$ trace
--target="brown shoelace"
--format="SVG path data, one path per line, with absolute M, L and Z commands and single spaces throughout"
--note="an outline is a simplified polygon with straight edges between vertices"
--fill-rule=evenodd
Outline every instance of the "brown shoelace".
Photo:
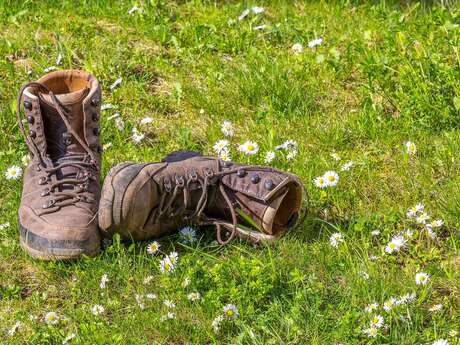
M 93 203 L 93 198 L 81 195 L 81 193 L 87 191 L 86 187 L 89 180 L 94 179 L 91 170 L 99 170 L 96 158 L 85 140 L 80 137 L 71 126 L 66 116 L 66 109 L 59 101 L 52 91 L 42 84 L 37 82 L 32 82 L 23 86 L 20 90 L 17 99 L 17 117 L 19 127 L 25 138 L 26 143 L 33 155 L 34 159 L 38 159 L 38 163 L 37 170 L 42 168 L 47 175 L 41 178 L 39 184 L 48 186 L 42 193 L 42 197 L 52 196 L 43 206 L 42 214 L 55 212 L 58 208 L 50 209 L 52 207 L 60 207 L 73 204 L 79 201 Z M 21 115 L 21 103 L 24 91 L 29 87 L 34 87 L 49 94 L 53 105 L 65 125 L 67 130 L 78 142 L 87 154 L 68 154 L 54 162 L 51 159 L 47 154 L 43 154 L 25 129 L 23 123 L 23 118 Z M 58 179 L 56 172 L 67 166 L 72 166 L 76 168 L 78 172 L 83 172 L 83 178 L 68 178 Z M 67 190 L 59 191 L 60 187 L 64 185 L 71 186 L 72 190 Z

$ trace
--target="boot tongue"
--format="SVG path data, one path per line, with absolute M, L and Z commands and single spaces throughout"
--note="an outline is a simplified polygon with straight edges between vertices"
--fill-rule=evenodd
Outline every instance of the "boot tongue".
M 54 162 L 61 163 L 72 159 L 72 156 L 76 154 L 80 155 L 86 152 L 76 139 L 69 133 L 65 124 L 57 110 L 50 95 L 39 93 L 43 119 L 45 135 L 47 143 L 47 152 Z M 77 91 L 68 93 L 55 95 L 58 100 L 65 109 L 66 118 L 72 128 L 80 138 L 84 138 L 84 124 L 83 101 L 90 89 L 84 88 Z M 60 174 L 64 177 L 68 178 L 76 177 L 80 169 L 74 166 L 66 166 L 61 169 Z

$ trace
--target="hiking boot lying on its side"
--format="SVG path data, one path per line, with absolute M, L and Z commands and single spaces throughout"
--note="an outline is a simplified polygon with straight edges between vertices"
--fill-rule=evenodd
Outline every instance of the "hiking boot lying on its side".
M 192 152 L 171 153 L 163 162 L 137 164 L 126 162 L 113 167 L 106 178 L 102 190 L 99 211 L 99 225 L 103 233 L 109 236 L 116 232 L 126 239 L 142 240 L 167 235 L 188 224 L 205 225 L 215 225 L 218 243 L 226 244 L 236 236 L 255 242 L 271 242 L 279 238 L 296 224 L 301 206 L 302 198 L 302 184 L 296 176 L 273 168 L 258 166 L 249 166 L 223 161 L 216 158 L 201 156 Z

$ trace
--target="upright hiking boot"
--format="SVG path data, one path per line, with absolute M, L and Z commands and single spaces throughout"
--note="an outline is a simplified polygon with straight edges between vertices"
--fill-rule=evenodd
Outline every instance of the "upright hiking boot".
M 29 83 L 22 87 L 18 95 L 17 106 L 18 123 L 31 154 L 31 159 L 24 173 L 22 198 L 19 210 L 20 244 L 33 257 L 46 260 L 73 259 L 83 255 L 94 256 L 99 252 L 100 240 L 97 224 L 97 215 L 100 192 L 99 177 L 102 148 L 99 139 L 100 128 L 99 123 L 101 92 L 98 81 L 89 73 L 77 70 L 55 71 L 34 82 Z M 24 108 L 27 131 L 24 126 L 21 114 L 21 104 Z
M 302 185 L 297 176 L 276 169 L 260 166 L 248 166 L 190 153 L 176 153 L 159 163 L 146 163 L 142 164 L 122 163 L 111 169 L 103 185 L 99 210 L 99 225 L 103 233 L 109 236 L 116 232 L 126 239 L 141 240 L 151 238 L 157 238 L 174 232 L 181 227 L 188 224 L 205 225 L 215 225 L 218 243 L 228 244 L 236 235 L 255 243 L 262 242 L 273 242 L 294 226 L 297 221 L 302 201 Z

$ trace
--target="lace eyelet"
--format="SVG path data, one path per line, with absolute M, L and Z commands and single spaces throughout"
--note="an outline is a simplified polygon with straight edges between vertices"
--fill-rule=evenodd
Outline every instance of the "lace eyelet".
M 215 174 L 214 173 L 213 171 L 209 169 L 205 169 L 204 171 L 204 175 L 207 177 L 211 177 Z
M 192 182 L 196 182 L 198 178 L 198 176 L 196 172 L 194 171 L 193 171 L 189 173 L 189 176 L 192 181 Z
M 171 190 L 172 189 L 171 182 L 169 179 L 170 178 L 165 178 L 163 182 L 164 187 L 167 193 L 168 191 L 168 194 Z
M 175 178 L 176 182 L 176 185 L 180 187 L 184 187 L 185 184 L 183 176 L 179 175 L 177 176 L 176 174 Z
M 43 185 L 47 183 L 48 182 L 48 178 L 46 177 L 41 177 L 38 183 L 39 185 Z
M 51 207 L 55 205 L 56 201 L 53 199 L 50 200 L 44 204 L 42 206 L 43 209 L 46 209 Z
M 48 188 L 44 189 L 41 193 L 41 197 L 44 197 L 49 195 L 50 194 L 50 190 L 51 189 Z

